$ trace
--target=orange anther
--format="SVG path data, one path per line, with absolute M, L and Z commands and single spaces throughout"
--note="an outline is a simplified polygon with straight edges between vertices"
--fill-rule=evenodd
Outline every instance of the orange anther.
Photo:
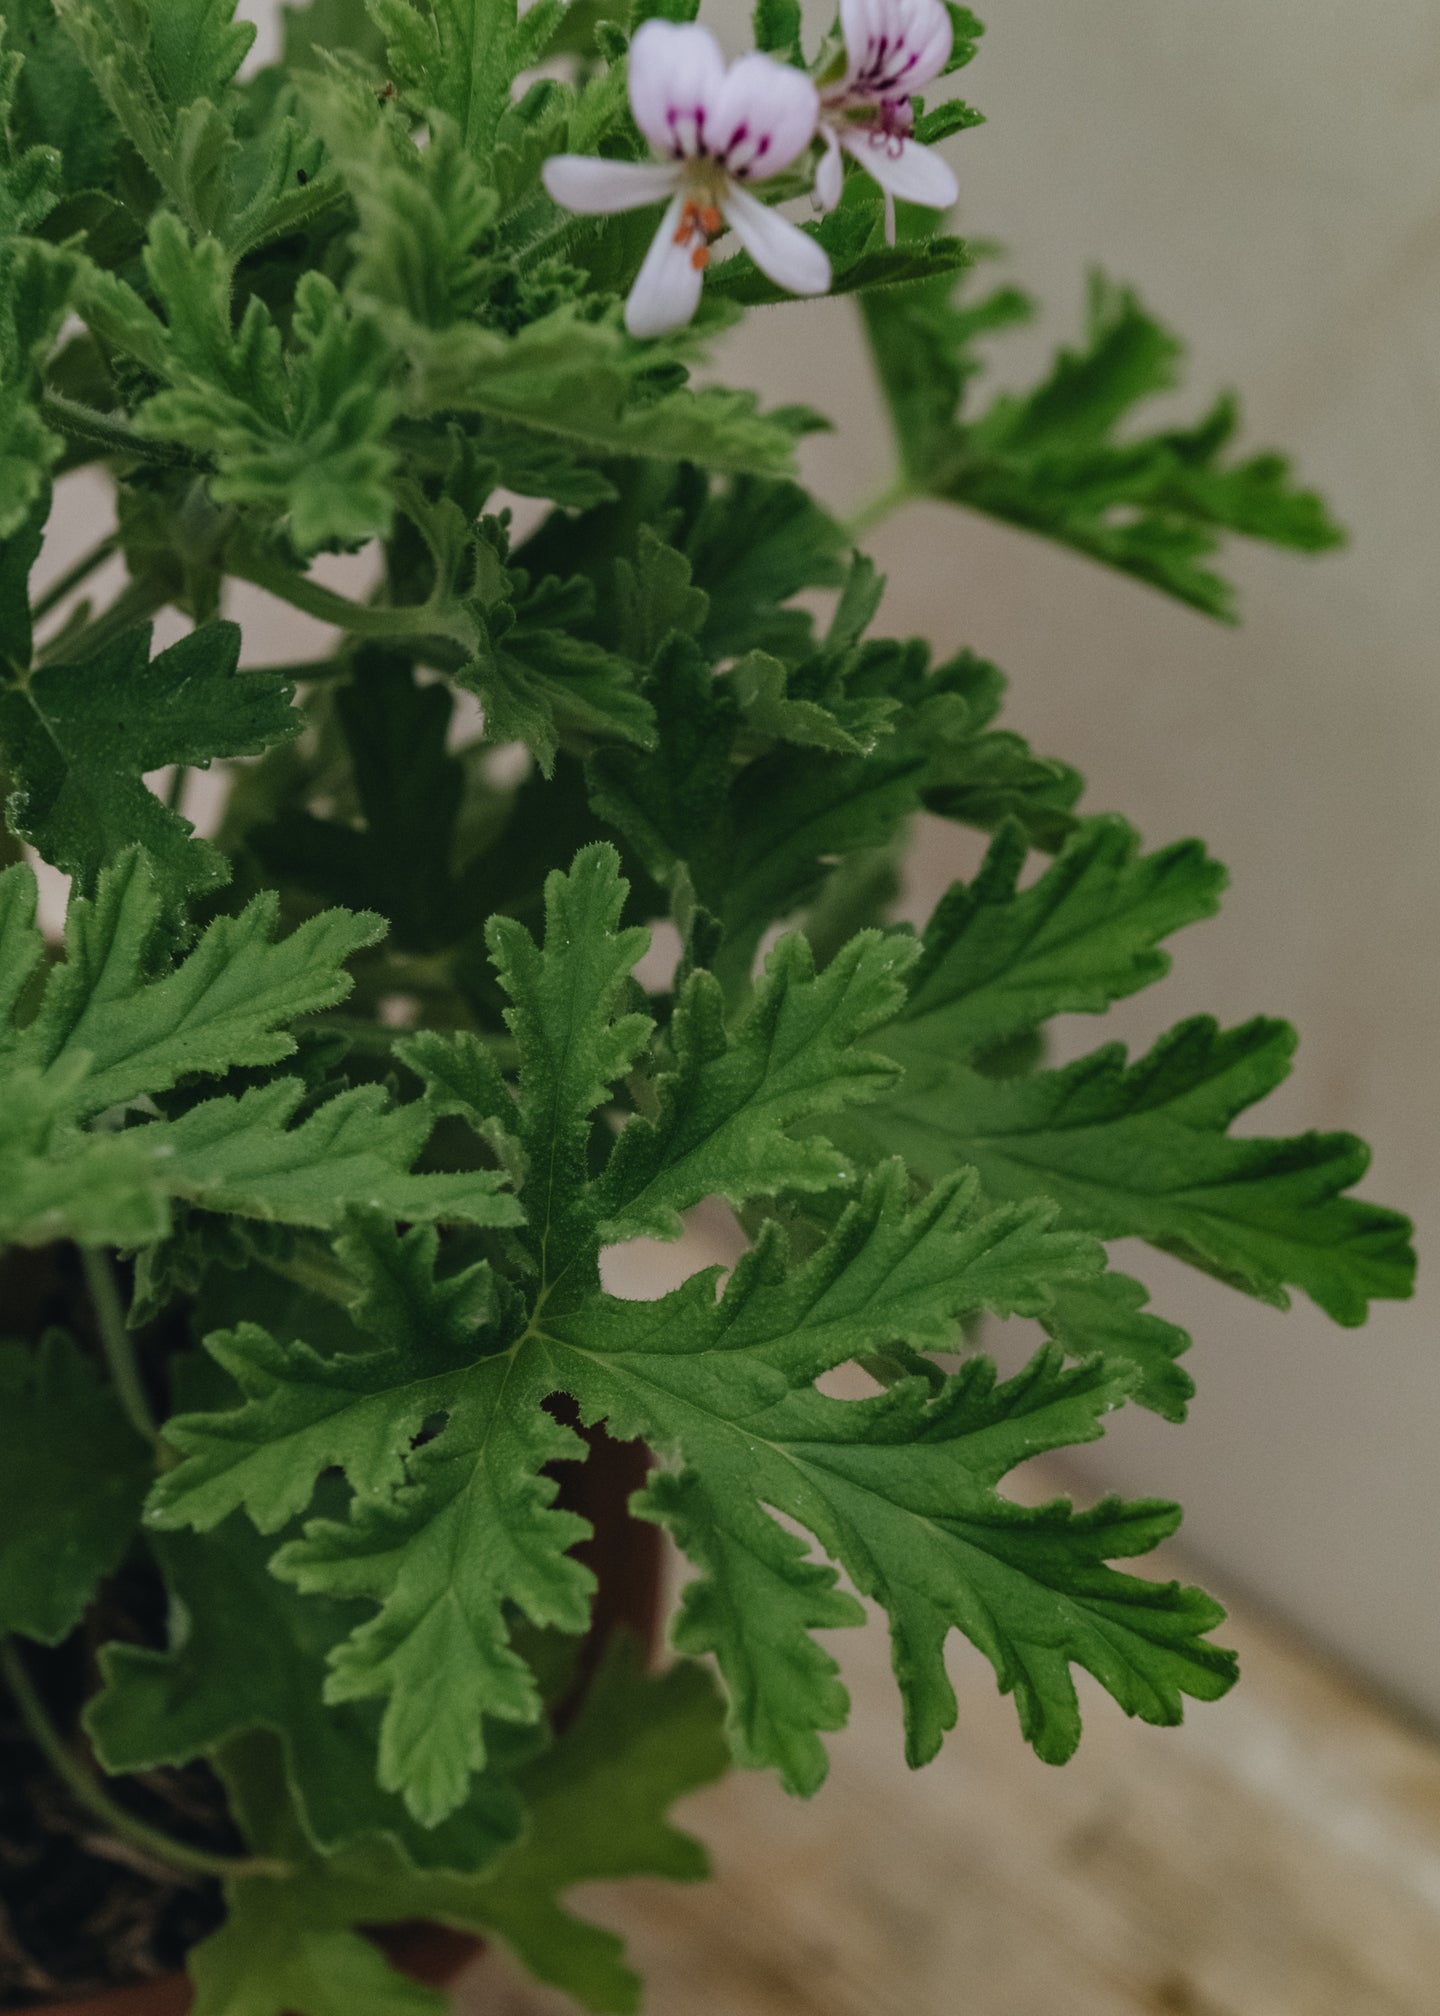
M 713 206 L 706 206 L 698 209 L 698 219 L 700 226 L 708 237 L 713 237 L 719 234 L 722 224 L 722 218 L 719 209 Z
M 695 247 L 690 256 L 690 265 L 696 270 L 702 270 L 708 265 L 710 254 L 708 246 L 702 244 Z

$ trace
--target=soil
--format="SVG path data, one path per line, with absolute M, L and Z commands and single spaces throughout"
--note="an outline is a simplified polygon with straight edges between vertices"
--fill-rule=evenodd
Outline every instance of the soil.
M 112 1836 L 55 1776 L 6 1700 L 0 1700 L 0 2008 L 26 2009 L 177 1971 L 190 1948 L 214 1929 L 224 1915 L 219 1885 L 212 1880 L 179 1874 Z M 193 1844 L 233 1851 L 239 1844 L 226 1814 L 223 1791 L 208 1769 L 198 1766 L 111 1781 L 112 1794 L 140 1817 Z M 41 1674 L 47 1658 L 32 1667 L 53 1702 L 56 1676 Z
M 33 1742 L 0 1684 L 0 2010 L 23 2010 L 182 1970 L 187 1952 L 224 1918 L 217 1882 L 171 1869 L 114 1835 L 61 1783 Z M 157 1574 L 138 1554 L 105 1587 L 81 1629 L 60 1648 L 22 1647 L 32 1678 L 67 1741 L 80 1741 L 78 1719 L 83 1702 L 98 1686 L 94 1651 L 110 1639 L 159 1646 L 165 1639 L 166 1599 Z M 143 1820 L 192 1845 L 233 1853 L 244 1847 L 228 1816 L 223 1788 L 205 1765 L 106 1780 L 111 1796 Z M 8 1252 L 0 1264 L 0 1297 L 8 1333 L 39 1335 L 53 1323 L 93 1346 L 93 1322 L 76 1256 L 65 1247 Z

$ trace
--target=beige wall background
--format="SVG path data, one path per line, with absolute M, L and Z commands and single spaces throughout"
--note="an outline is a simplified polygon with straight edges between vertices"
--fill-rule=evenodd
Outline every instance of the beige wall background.
M 1440 14 L 1434 0 L 1263 0 L 993 0 L 983 55 L 961 82 L 991 123 L 950 143 L 963 194 L 958 228 L 1011 245 L 1010 271 L 1049 305 L 1041 331 L 1011 343 L 1005 370 L 1018 377 L 1077 326 L 1087 265 L 1131 281 L 1192 343 L 1192 406 L 1223 382 L 1244 391 L 1252 441 L 1291 448 L 1354 531 L 1350 550 L 1320 562 L 1236 551 L 1246 622 L 1231 632 L 1023 534 L 941 507 L 909 507 L 869 541 L 889 580 L 885 622 L 992 655 L 1012 676 L 1011 723 L 1088 774 L 1092 808 L 1124 811 L 1154 845 L 1198 831 L 1233 871 L 1223 916 L 1178 940 L 1174 973 L 1105 1028 L 1142 1045 L 1186 1012 L 1289 1015 L 1304 1035 L 1295 1075 L 1265 1109 L 1264 1128 L 1352 1127 L 1376 1147 L 1370 1194 L 1413 1210 L 1421 1225 L 1422 1295 L 1412 1305 L 1382 1305 L 1367 1330 L 1343 1332 L 1305 1303 L 1283 1317 L 1147 1252 L 1121 1256 L 1152 1284 L 1157 1309 L 1192 1330 L 1198 1398 L 1184 1430 L 1132 1413 L 1078 1467 L 1081 1484 L 1180 1496 L 1189 1548 L 1431 1717 L 1440 1717 L 1440 1354 L 1426 1266 L 1440 1218 L 1440 1029 L 1435 888 L 1440 854 Z M 836 507 L 850 509 L 886 482 L 890 457 L 854 316 L 841 302 L 757 314 L 725 347 L 724 374 L 829 411 L 840 431 L 806 445 L 807 476 Z M 250 594 L 235 599 L 252 663 L 308 649 L 304 621 Z M 909 906 L 918 918 L 975 853 L 938 825 L 919 836 Z M 50 565 L 87 543 L 100 497 L 83 485 L 68 490 Z M 738 0 L 707 0 L 706 15 L 733 46 L 746 32 Z M 1069 1055 L 1099 1040 L 1096 1024 L 1077 1017 L 1060 1034 Z M 267 48 L 275 0 L 242 0 L 241 14 L 261 23 Z

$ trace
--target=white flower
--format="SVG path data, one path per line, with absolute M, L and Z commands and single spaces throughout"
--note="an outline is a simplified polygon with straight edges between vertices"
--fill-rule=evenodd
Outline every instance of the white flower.
M 950 57 L 953 35 L 951 16 L 941 0 L 841 0 L 841 21 L 847 60 L 844 78 L 821 98 L 820 123 L 825 150 L 816 173 L 815 195 L 821 209 L 833 209 L 840 200 L 843 177 L 842 149 L 853 156 L 886 193 L 886 239 L 894 243 L 894 198 L 945 209 L 958 199 L 958 185 L 950 168 L 937 153 L 913 140 L 911 95 L 939 74 Z
M 682 326 L 695 314 L 711 242 L 728 223 L 762 272 L 792 294 L 823 294 L 830 284 L 830 261 L 815 240 L 750 194 L 748 187 L 785 168 L 807 149 L 814 135 L 820 103 L 809 77 L 760 53 L 748 54 L 726 69 L 719 47 L 706 29 L 651 18 L 636 32 L 629 58 L 629 97 L 637 126 L 663 159 L 652 163 L 623 162 L 572 155 L 553 156 L 543 164 L 543 181 L 553 199 L 568 209 L 589 214 L 617 212 L 670 199 L 662 220 L 626 303 L 625 326 L 637 337 L 657 336 Z

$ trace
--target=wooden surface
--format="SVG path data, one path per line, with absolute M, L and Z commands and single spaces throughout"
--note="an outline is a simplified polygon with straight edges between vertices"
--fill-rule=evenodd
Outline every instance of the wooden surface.
M 1223 1639 L 1241 1649 L 1244 1681 L 1226 1703 L 1193 1709 L 1181 1731 L 1132 1724 L 1085 1681 L 1086 1733 L 1077 1758 L 1061 1771 L 1039 1764 L 1021 1744 L 1011 1704 L 996 1697 L 987 1665 L 954 1638 L 950 1665 L 960 1699 L 960 1723 L 935 1765 L 911 1775 L 900 1756 L 898 1711 L 883 1628 L 834 1634 L 856 1705 L 850 1730 L 832 1741 L 832 1778 L 813 1803 L 790 1800 L 767 1778 L 739 1773 L 680 1808 L 682 1821 L 709 1843 L 718 1877 L 694 1888 L 641 1882 L 573 1893 L 578 1906 L 624 1932 L 648 1987 L 645 2016 L 1435 2016 L 1440 2010 L 1440 1748 L 1276 1631 L 1234 1606 Z M 456 1999 L 461 2016 L 571 2016 L 572 2003 L 527 1984 L 502 1954 L 474 1968 Z

